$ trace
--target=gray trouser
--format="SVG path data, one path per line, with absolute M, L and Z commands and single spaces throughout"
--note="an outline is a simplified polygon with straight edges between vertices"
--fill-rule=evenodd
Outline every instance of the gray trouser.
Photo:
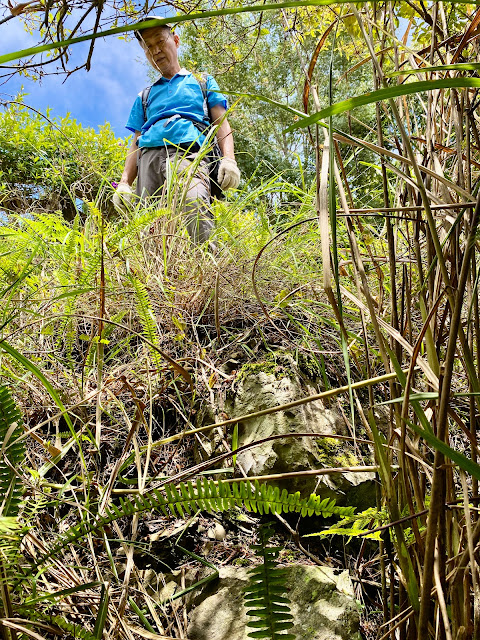
M 139 152 L 136 194 L 142 198 L 161 195 L 168 176 L 173 171 L 177 173 L 183 173 L 182 182 L 187 185 L 186 192 L 181 195 L 181 208 L 184 215 L 186 227 L 190 236 L 195 243 L 202 243 L 207 241 L 214 227 L 214 222 L 210 207 L 210 184 L 207 163 L 202 159 L 195 168 L 192 164 L 197 155 L 174 147 L 164 147 L 160 148 L 144 148 Z

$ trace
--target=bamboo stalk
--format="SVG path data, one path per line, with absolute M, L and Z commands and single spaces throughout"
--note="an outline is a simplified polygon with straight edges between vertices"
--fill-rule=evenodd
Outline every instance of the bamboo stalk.
M 452 312 L 448 344 L 444 364 L 444 373 L 439 405 L 437 424 L 437 437 L 444 442 L 446 437 L 449 396 L 452 380 L 453 370 L 462 309 L 463 296 L 466 286 L 470 265 L 471 255 L 474 245 L 480 210 L 480 196 L 471 219 L 469 233 L 466 243 L 460 276 Z M 437 537 L 437 529 L 441 506 L 440 502 L 444 484 L 444 455 L 436 449 L 435 457 L 430 506 L 425 543 L 425 553 L 423 571 L 423 582 L 418 629 L 419 637 L 427 637 L 431 599 L 430 594 L 432 585 L 435 541 Z

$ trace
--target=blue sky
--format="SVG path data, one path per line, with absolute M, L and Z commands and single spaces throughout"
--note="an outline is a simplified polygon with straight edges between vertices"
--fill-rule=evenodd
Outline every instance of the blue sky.
M 150 83 L 147 76 L 148 67 L 144 64 L 141 50 L 135 39 L 128 42 L 113 36 L 96 40 L 90 73 L 82 70 L 76 72 L 67 78 L 61 75 L 46 76 L 42 80 L 34 81 L 24 77 L 14 76 L 5 83 L 5 78 L 0 79 L 0 100 L 12 99 L 22 90 L 27 94 L 24 99 L 25 103 L 43 112 L 50 106 L 52 116 L 64 116 L 68 113 L 83 125 L 96 128 L 106 122 L 110 123 L 116 135 L 122 137 L 130 135 L 124 126 L 134 100 L 139 91 Z M 0 55 L 35 45 L 39 41 L 25 32 L 22 21 L 14 19 L 0 26 Z M 76 61 L 85 61 L 89 43 L 81 43 L 71 47 L 72 57 L 67 67 L 73 68 Z M 2 76 L 6 70 L 0 70 Z

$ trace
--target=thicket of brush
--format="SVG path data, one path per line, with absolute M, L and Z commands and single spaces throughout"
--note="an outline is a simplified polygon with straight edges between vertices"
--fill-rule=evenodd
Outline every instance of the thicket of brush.
M 5 494 L 1 515 L 1 632 L 6 640 L 23 633 L 36 638 L 61 631 L 82 637 L 173 637 L 183 629 L 178 614 L 153 600 L 133 554 L 144 514 L 158 508 L 164 521 L 203 512 L 245 507 L 258 511 L 335 514 L 334 505 L 251 486 L 248 482 L 214 483 L 217 462 L 196 469 L 188 455 L 196 430 L 195 413 L 225 376 L 219 368 L 233 352 L 250 361 L 265 351 L 287 351 L 314 362 L 326 390 L 345 382 L 351 387 L 344 395 L 352 435 L 370 439 L 379 477 L 379 503 L 368 525 L 381 533 L 375 567 L 383 616 L 378 638 L 480 638 L 478 442 L 480 395 L 480 341 L 478 216 L 480 135 L 478 113 L 477 14 L 470 5 L 409 5 L 410 28 L 398 40 L 398 4 L 332 5 L 333 21 L 322 34 L 307 74 L 305 109 L 311 96 L 313 116 L 285 106 L 293 131 L 308 126 L 316 167 L 310 176 L 298 168 L 295 184 L 277 175 L 248 185 L 215 208 L 217 254 L 191 244 L 174 211 L 185 185 L 182 175 L 174 178 L 162 205 L 136 209 L 123 219 L 107 215 L 111 175 L 96 181 L 95 197 L 83 199 L 82 214 L 67 223 L 61 212 L 37 209 L 30 198 L 28 213 L 7 211 L 0 233 L 0 260 L 2 291 L 2 394 L 0 482 Z M 324 66 L 331 60 L 330 89 L 333 93 L 333 65 L 346 27 L 358 50 L 356 61 L 372 68 L 371 92 L 327 107 L 315 86 L 315 62 L 325 48 Z M 373 125 L 354 135 L 339 115 L 372 104 Z M 390 402 L 387 432 L 379 432 L 372 410 L 379 399 Z M 367 186 L 358 180 L 360 163 L 367 163 L 377 179 Z M 423 45 L 414 49 L 407 33 L 424 25 Z M 234 427 L 227 425 L 225 455 L 235 448 Z M 120 574 L 114 549 L 123 545 L 127 560 Z M 350 511 L 336 510 L 345 525 L 353 522 Z M 356 393 L 357 382 L 368 389 L 368 402 Z M 217 14 L 224 17 L 237 9 L 226 7 Z M 23 418 L 6 391 L 11 391 Z

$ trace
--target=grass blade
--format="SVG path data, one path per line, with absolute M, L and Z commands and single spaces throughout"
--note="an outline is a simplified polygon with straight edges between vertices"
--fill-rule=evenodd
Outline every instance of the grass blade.
M 439 89 L 446 88 L 480 88 L 480 78 L 445 78 L 443 79 L 422 81 L 385 88 L 341 101 L 321 110 L 318 112 L 293 124 L 284 131 L 290 132 L 300 128 L 311 126 L 317 122 L 333 115 L 337 115 L 353 109 L 359 106 L 370 104 L 380 101 L 393 99 L 401 96 Z
M 12 357 L 20 363 L 24 368 L 32 373 L 45 387 L 56 404 L 63 413 L 64 418 L 72 432 L 72 436 L 74 433 L 74 428 L 66 409 L 62 402 L 58 393 L 43 373 L 34 363 L 19 352 L 6 342 L 4 341 L 0 341 L 0 348 L 7 352 Z

